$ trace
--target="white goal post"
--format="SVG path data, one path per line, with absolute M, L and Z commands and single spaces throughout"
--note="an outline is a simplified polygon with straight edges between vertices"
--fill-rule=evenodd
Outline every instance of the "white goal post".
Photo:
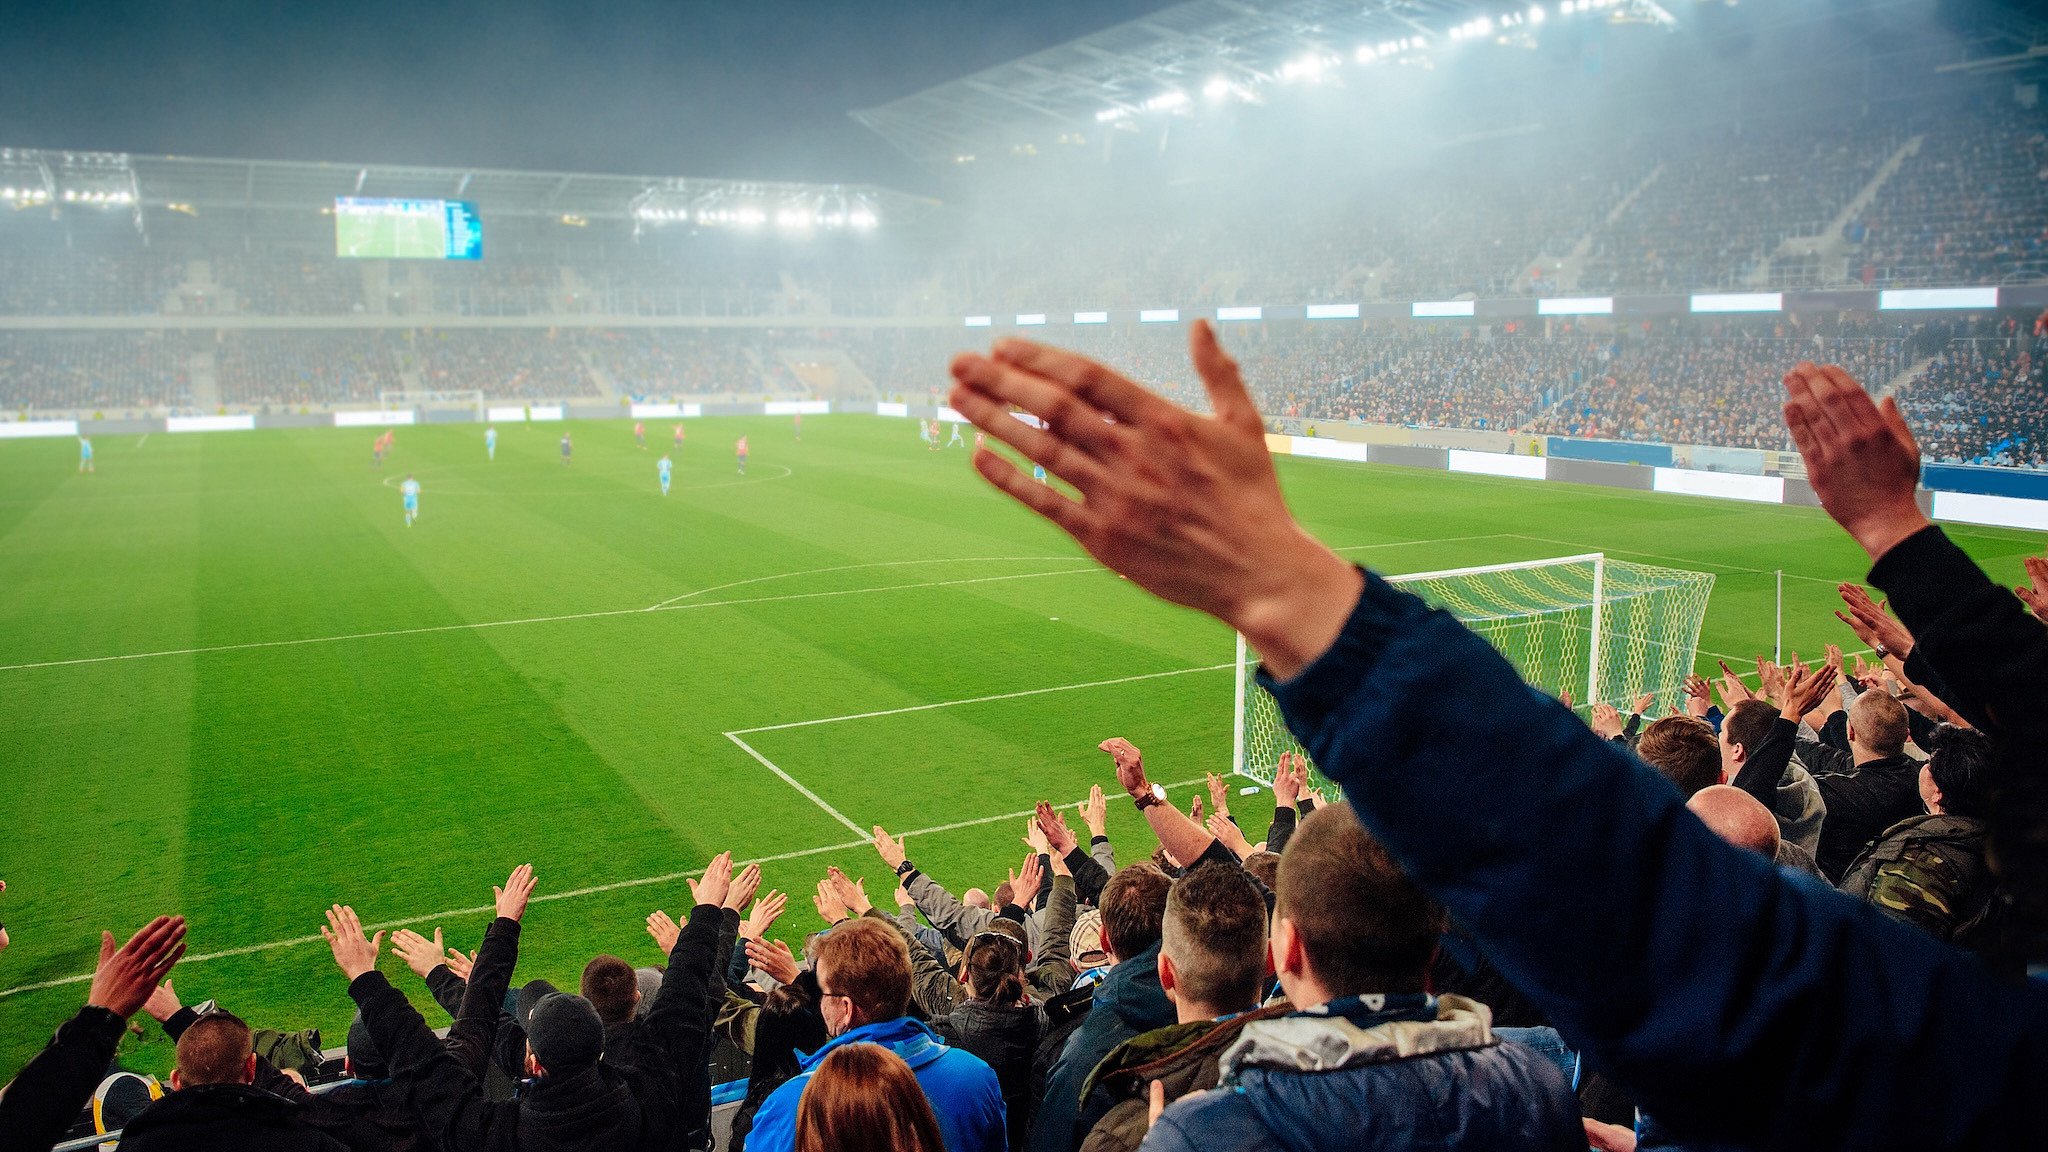
M 1694 670 L 1699 636 L 1714 580 L 1712 574 L 1613 560 L 1601 552 L 1581 555 L 1386 577 L 1389 582 L 1454 615 L 1494 645 L 1534 688 L 1555 695 L 1569 694 L 1580 711 L 1605 702 L 1626 710 L 1639 696 L 1651 693 L 1661 708 L 1678 708 L 1684 678 Z M 1306 754 L 1285 727 L 1276 702 L 1255 680 L 1256 660 L 1240 634 L 1236 639 L 1232 772 L 1269 784 L 1281 753 Z

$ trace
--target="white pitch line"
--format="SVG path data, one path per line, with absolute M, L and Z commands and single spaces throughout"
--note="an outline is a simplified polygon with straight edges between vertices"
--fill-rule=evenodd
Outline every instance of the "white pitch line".
M 821 797 L 746 742 L 733 732 L 726 732 L 725 736 L 759 763 L 827 814 L 858 835 L 863 831 L 860 827 Z
M 737 606 L 930 588 L 960 586 L 1104 571 L 1092 563 L 1088 567 L 941 581 L 928 581 L 868 588 L 836 590 L 640 608 L 616 609 L 485 622 L 440 625 L 362 633 L 255 642 L 1 665 L 0 672 L 16 671 L 260 649 L 290 647 L 572 621 L 694 609 Z
M 136 447 L 140 447 L 146 442 L 151 433 L 145 432 L 137 442 Z
M 676 603 L 711 593 L 754 584 L 813 575 L 868 569 L 958 563 L 1038 561 L 1061 561 L 1079 559 L 1071 556 L 1038 555 L 1031 556 L 972 557 L 910 560 L 853 564 L 761 576 L 709 587 L 669 598 L 654 605 L 649 610 L 664 608 Z
M 703 874 L 701 868 L 587 886 L 561 892 L 536 894 L 530 903 L 560 901 L 625 889 L 669 883 Z M 323 937 L 314 934 L 186 956 L 179 961 L 180 967 L 209 961 L 266 952 L 322 942 Z M 750 864 L 767 864 L 871 846 L 873 840 L 864 832 L 859 839 L 735 861 L 735 868 Z M 478 905 L 377 922 L 363 926 L 368 934 L 449 918 L 475 915 L 495 910 L 493 905 Z M 1028 810 L 902 832 L 898 839 L 925 836 L 1030 816 L 1034 810 Z M 94 974 L 87 973 L 0 989 L 0 999 L 24 993 L 88 982 Z M 1201 782 L 1192 780 L 1166 786 L 1179 787 Z
M 875 718 L 964 705 L 998 701 L 1075 690 L 1108 686 L 1235 668 L 1235 661 L 1225 663 L 1142 674 L 1118 678 L 1041 688 L 830 717 L 734 730 L 722 734 L 732 737 L 854 720 Z

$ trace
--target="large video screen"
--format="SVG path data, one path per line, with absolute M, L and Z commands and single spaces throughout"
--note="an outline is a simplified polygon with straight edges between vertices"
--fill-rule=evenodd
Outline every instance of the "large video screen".
M 479 260 L 482 255 L 482 226 L 474 203 L 433 199 L 420 200 L 343 197 L 335 200 L 336 255 L 343 258 Z

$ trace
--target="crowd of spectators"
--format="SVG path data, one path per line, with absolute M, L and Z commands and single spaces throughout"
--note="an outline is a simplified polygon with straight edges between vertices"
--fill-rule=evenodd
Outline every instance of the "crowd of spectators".
M 1850 264 L 1864 283 L 1883 287 L 1918 284 L 2000 284 L 2039 280 L 2048 274 L 2048 110 L 2001 101 L 1971 108 L 1967 114 L 1944 117 L 1926 131 L 1919 151 L 1884 184 L 1872 204 L 1845 228 L 1845 238 L 1861 248 Z
M 133 315 L 163 312 L 167 294 L 183 277 L 183 266 L 142 250 L 95 252 L 34 245 L 11 251 L 0 246 L 0 315 Z
M 403 362 L 416 373 L 420 388 L 431 390 L 480 390 L 491 396 L 533 399 L 556 399 L 597 394 L 578 343 L 570 334 L 555 329 L 499 328 L 422 330 L 412 334 Z
M 223 334 L 214 352 L 215 376 L 221 401 L 230 405 L 314 405 L 375 401 L 382 392 L 401 388 L 395 337 L 382 331 L 243 331 Z
M 178 336 L 159 333 L 57 334 L 0 332 L 0 411 L 101 411 L 189 407 L 193 397 L 186 362 L 190 349 Z
M 594 364 L 606 371 L 618 392 L 635 400 L 657 400 L 672 396 L 759 392 L 762 375 L 748 356 L 749 342 L 727 331 L 682 329 L 633 329 L 613 331 L 595 331 L 582 336 Z
M 214 287 L 232 295 L 235 312 L 259 315 L 351 315 L 366 311 L 362 263 L 336 259 L 329 251 L 261 251 L 212 255 L 209 261 Z M 213 310 L 226 311 L 224 304 Z
M 2003 336 L 1962 337 L 1950 342 L 1899 394 L 1899 402 L 1927 457 L 1935 461 L 2048 469 L 2048 337 L 2015 333 Z

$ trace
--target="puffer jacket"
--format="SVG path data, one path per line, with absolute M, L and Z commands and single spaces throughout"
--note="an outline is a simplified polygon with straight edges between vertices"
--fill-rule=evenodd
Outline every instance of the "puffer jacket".
M 1164 1152 L 1229 1149 L 1239 1152 L 1363 1152 L 1370 1149 L 1550 1149 L 1583 1152 L 1586 1140 L 1576 1101 L 1555 1065 L 1528 1049 L 1496 1039 L 1485 1006 L 1457 997 L 1402 996 L 1346 997 L 1318 1009 L 1249 1024 L 1223 1057 L 1221 1086 L 1183 1099 L 1167 1108 L 1141 1147 Z
M 1175 1023 L 1177 1014 L 1161 988 L 1157 967 L 1160 946 L 1155 942 L 1150 948 L 1116 964 L 1095 988 L 1092 1008 L 1069 1037 L 1050 1074 L 1045 1095 L 1031 1129 L 1028 1144 L 1030 1152 L 1069 1152 L 1079 1146 L 1082 1133 L 1075 1131 L 1080 1111 L 1082 1085 L 1095 1067 L 1117 1045 L 1140 1034 Z
M 1149 1092 L 1151 1083 L 1162 1083 L 1169 1104 L 1193 1093 L 1216 1087 L 1221 1078 L 1221 1057 L 1245 1027 L 1253 1023 L 1286 1015 L 1292 1009 L 1285 1001 L 1223 1020 L 1205 1020 L 1179 1024 L 1141 1034 L 1117 1047 L 1099 1063 L 1084 1085 L 1082 1123 L 1092 1122 L 1081 1144 L 1081 1152 L 1131 1152 L 1140 1146 L 1149 1129 Z
M 1031 1092 L 1032 1062 L 1044 1017 L 1042 1006 L 1029 1002 L 1005 1005 L 968 999 L 948 1015 L 932 1022 L 932 1028 L 949 1046 L 969 1052 L 994 1069 L 1004 1101 L 1009 1144 L 1014 1148 L 1021 1148 L 1037 1103 Z
M 1987 823 L 1973 818 L 1945 814 L 1916 816 L 1894 824 L 1856 860 L 1844 877 L 1841 889 L 1901 921 L 1923 929 L 1940 940 L 1971 948 L 1983 942 L 2000 902 L 1986 858 Z

